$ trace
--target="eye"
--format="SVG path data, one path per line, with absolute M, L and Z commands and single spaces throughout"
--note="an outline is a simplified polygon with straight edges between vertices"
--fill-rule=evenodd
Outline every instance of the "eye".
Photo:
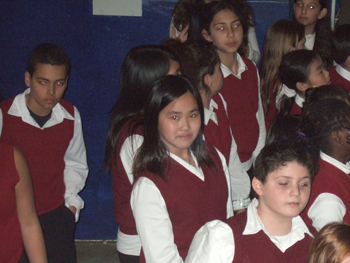
M 62 86 L 66 83 L 64 81 L 60 81 L 56 83 L 58 84 L 56 85 Z
M 194 113 L 189 116 L 192 118 L 194 118 L 198 116 L 196 115 L 198 114 Z
M 304 183 L 300 183 L 300 186 L 305 187 L 309 187 L 309 183 L 305 182 Z
M 309 9 L 314 9 L 316 7 L 314 6 L 309 6 Z
M 171 119 L 174 120 L 178 120 L 180 118 L 177 116 L 172 116 Z
M 39 81 L 37 82 L 41 85 L 45 85 L 47 83 L 44 81 Z
M 280 182 L 279 185 L 282 186 L 287 186 L 289 184 L 286 182 Z

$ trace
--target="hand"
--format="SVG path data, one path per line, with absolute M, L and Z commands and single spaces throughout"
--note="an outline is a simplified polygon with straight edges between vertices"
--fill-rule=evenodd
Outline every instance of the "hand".
M 70 209 L 75 216 L 77 210 L 76 207 L 72 206 L 68 207 L 69 209 L 69 211 Z

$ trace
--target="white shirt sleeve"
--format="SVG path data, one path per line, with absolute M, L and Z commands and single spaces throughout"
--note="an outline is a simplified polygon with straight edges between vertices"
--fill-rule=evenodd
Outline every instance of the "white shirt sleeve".
M 3 118 L 2 111 L 0 108 L 0 136 L 1 136 L 3 124 Z
M 257 122 L 258 120 L 259 130 L 259 137 L 257 146 L 253 153 L 253 164 L 255 164 L 255 160 L 258 155 L 263 147 L 265 146 L 266 134 L 266 128 L 265 123 L 264 114 L 261 97 L 260 86 L 260 82 L 259 73 L 257 69 L 258 85 L 258 91 L 259 89 L 258 96 L 258 110 L 256 114 Z
M 66 188 L 65 194 L 64 196 L 65 200 L 65 204 L 67 207 L 72 206 L 76 207 L 77 211 L 75 217 L 78 222 L 80 210 L 84 207 L 84 203 L 78 194 L 83 188 L 88 174 L 88 168 L 87 163 L 86 150 L 84 141 L 83 137 L 81 117 L 75 106 L 74 109 L 74 134 L 72 138 L 65 154 L 64 159 L 66 165 L 64 171 L 64 181 Z
M 325 225 L 332 222 L 343 222 L 343 218 L 346 212 L 346 208 L 344 204 L 341 199 L 337 196 L 333 194 L 329 193 L 321 193 L 315 200 L 308 212 L 308 216 L 312 221 L 313 227 L 318 231 Z
M 142 177 L 137 180 L 134 186 L 131 197 L 131 201 L 130 201 L 137 227 L 137 231 L 140 238 L 146 262 L 159 263 L 182 263 L 183 261 L 179 254 L 176 244 L 174 242 L 174 238 L 172 225 L 166 206 L 165 202 L 159 190 L 153 182 L 147 178 Z
M 185 263 L 230 263 L 233 261 L 235 250 L 235 246 L 233 233 L 231 228 L 225 223 L 219 220 L 213 220 L 213 221 L 206 223 L 203 227 L 198 230 L 193 239 L 186 258 Z
M 248 38 L 249 54 L 248 58 L 256 64 L 259 62 L 260 58 L 260 52 L 258 43 L 256 35 L 255 28 L 254 27 L 250 27 L 248 31 Z

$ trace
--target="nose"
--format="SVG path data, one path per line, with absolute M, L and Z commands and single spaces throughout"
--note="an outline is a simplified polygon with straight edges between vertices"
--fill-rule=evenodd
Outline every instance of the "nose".
M 232 27 L 228 27 L 228 29 L 227 33 L 228 37 L 230 37 L 234 36 L 234 31 Z
M 182 122 L 181 123 L 181 130 L 183 131 L 187 131 L 191 129 L 189 119 L 187 118 L 183 118 Z
M 307 7 L 303 5 L 301 12 L 302 10 L 302 14 L 306 14 L 307 8 Z
M 49 86 L 47 90 L 47 94 L 50 95 L 54 95 L 55 93 L 55 88 L 54 84 L 53 84 L 49 85 Z
M 295 184 L 291 186 L 291 189 L 290 194 L 293 196 L 299 196 L 300 194 L 300 188 L 299 184 Z

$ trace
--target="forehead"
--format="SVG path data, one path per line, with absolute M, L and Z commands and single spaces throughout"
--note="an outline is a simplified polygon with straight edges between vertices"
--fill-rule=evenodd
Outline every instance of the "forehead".
M 266 181 L 275 179 L 281 177 L 288 178 L 292 180 L 300 180 L 304 178 L 311 178 L 308 168 L 301 164 L 295 161 L 291 162 L 287 162 L 283 165 L 280 166 L 275 170 L 269 173 L 266 178 Z
M 211 24 L 214 25 L 218 23 L 229 22 L 236 21 L 234 20 L 239 20 L 239 18 L 232 10 L 228 9 L 224 9 L 220 11 L 215 15 Z
M 60 79 L 64 79 L 67 77 L 67 73 L 66 68 L 64 65 L 52 65 L 48 64 L 38 63 L 33 74 L 33 76 L 37 77 L 38 78 L 52 79 L 55 80 Z
M 299 3 L 301 3 L 307 5 L 312 4 L 317 5 L 321 4 L 319 2 L 319 0 L 298 0 L 294 2 Z
M 180 97 L 174 100 L 165 107 L 161 112 L 161 114 L 167 114 L 172 112 L 183 113 L 189 112 L 198 107 L 197 102 L 194 97 L 191 93 L 188 92 L 186 93 Z

